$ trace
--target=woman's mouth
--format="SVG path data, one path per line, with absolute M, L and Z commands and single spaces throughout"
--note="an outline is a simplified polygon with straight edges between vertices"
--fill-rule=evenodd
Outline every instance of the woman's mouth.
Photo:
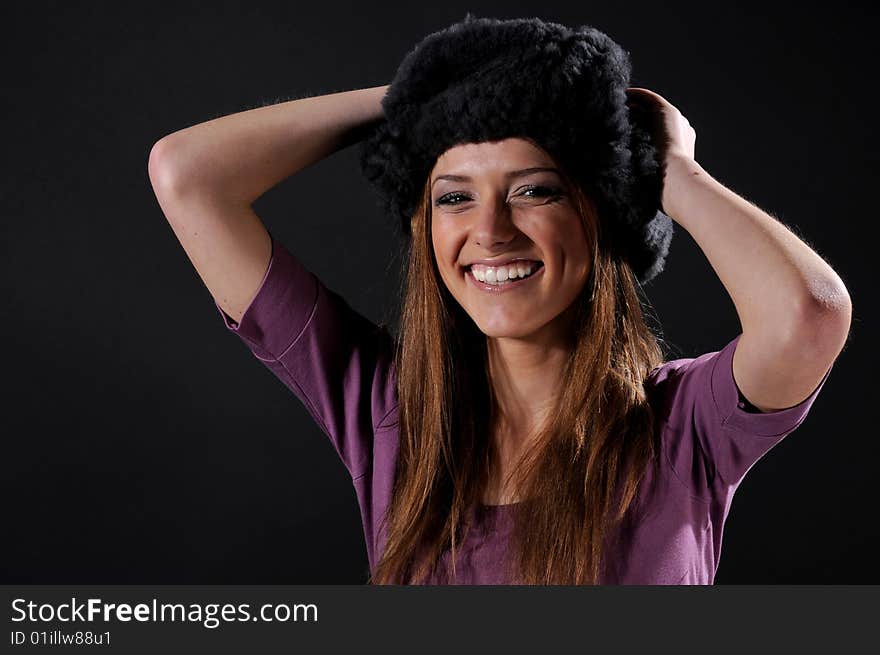
M 544 267 L 542 262 L 517 262 L 508 266 L 494 267 L 475 264 L 466 269 L 466 276 L 475 287 L 486 292 L 495 293 L 511 290 L 522 287 L 543 273 Z

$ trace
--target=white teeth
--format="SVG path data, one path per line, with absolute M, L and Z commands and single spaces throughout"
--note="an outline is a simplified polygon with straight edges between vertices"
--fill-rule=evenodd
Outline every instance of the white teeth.
M 470 270 L 475 278 L 479 281 L 491 284 L 501 284 L 521 278 L 528 277 L 536 267 L 533 263 L 519 261 L 506 266 L 492 267 L 488 267 L 484 265 L 473 265 Z

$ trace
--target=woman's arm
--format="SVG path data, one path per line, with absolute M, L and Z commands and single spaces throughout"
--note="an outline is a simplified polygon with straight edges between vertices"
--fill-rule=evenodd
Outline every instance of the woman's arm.
M 165 187 L 180 192 L 186 189 L 209 190 L 222 193 L 240 203 L 250 204 L 269 189 L 308 166 L 361 139 L 365 129 L 383 116 L 380 101 L 387 89 L 386 85 L 298 99 L 227 115 L 177 131 L 161 139 L 153 148 L 151 160 Z
M 704 253 L 734 302 L 744 331 L 733 359 L 733 374 L 742 395 L 763 412 L 792 407 L 805 399 L 818 384 L 842 349 L 848 336 L 851 318 L 851 301 L 846 288 L 837 274 L 821 257 L 783 225 L 715 180 L 694 160 L 674 158 L 667 165 L 666 182 L 670 190 L 664 205 L 670 216 L 692 236 Z
M 388 86 L 380 86 L 294 100 L 228 115 L 172 133 L 155 144 L 150 154 L 148 168 L 155 195 L 172 229 L 215 301 L 234 321 L 239 321 L 256 293 L 266 273 L 271 253 L 271 241 L 265 228 L 251 207 L 251 203 L 273 186 L 311 164 L 361 139 L 366 129 L 384 116 L 380 102 Z
M 801 402 L 814 390 L 845 345 L 851 322 L 851 301 L 846 287 L 835 271 L 816 253 L 782 224 L 714 179 L 694 158 L 695 133 L 686 119 L 665 99 L 645 89 L 633 89 L 635 98 L 647 96 L 662 107 L 668 141 L 662 202 L 664 211 L 691 235 L 704 253 L 734 302 L 743 330 L 733 361 L 733 374 L 740 391 L 751 403 L 763 411 L 772 411 L 790 407 Z

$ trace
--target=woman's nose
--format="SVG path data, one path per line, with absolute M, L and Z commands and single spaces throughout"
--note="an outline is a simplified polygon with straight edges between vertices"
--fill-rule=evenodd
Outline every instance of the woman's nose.
M 511 219 L 509 207 L 503 198 L 497 198 L 485 203 L 475 210 L 474 219 L 471 229 L 472 238 L 476 244 L 487 247 L 505 243 L 514 238 L 516 232 L 516 228 Z

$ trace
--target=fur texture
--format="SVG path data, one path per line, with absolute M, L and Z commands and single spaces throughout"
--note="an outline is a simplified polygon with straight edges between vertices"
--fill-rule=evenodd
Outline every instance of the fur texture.
M 410 236 L 409 223 L 429 172 L 440 155 L 453 145 L 524 136 L 535 140 L 562 165 L 568 174 L 580 182 L 596 203 L 615 250 L 628 261 L 640 283 L 645 284 L 663 270 L 673 232 L 672 220 L 659 210 L 663 178 L 657 150 L 640 118 L 626 104 L 631 68 L 629 54 L 604 33 L 586 24 L 575 29 L 536 18 L 505 19 L 477 18 L 469 11 L 463 20 L 425 37 L 404 57 L 381 103 L 385 117 L 361 143 L 360 161 L 363 174 L 376 190 L 382 210 L 399 222 L 403 237 Z

